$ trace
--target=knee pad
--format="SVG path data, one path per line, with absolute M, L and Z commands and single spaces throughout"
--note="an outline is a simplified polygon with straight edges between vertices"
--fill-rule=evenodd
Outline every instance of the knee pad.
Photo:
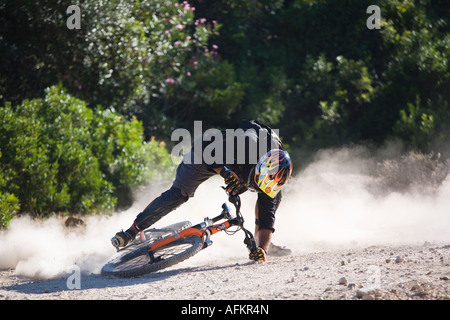
M 163 217 L 167 214 L 174 210 L 187 201 L 189 197 L 187 195 L 183 195 L 183 192 L 179 189 L 173 187 L 163 193 L 158 197 L 151 202 L 142 212 L 138 214 L 135 221 L 135 225 L 138 229 L 143 230 L 147 228 L 152 225 Z

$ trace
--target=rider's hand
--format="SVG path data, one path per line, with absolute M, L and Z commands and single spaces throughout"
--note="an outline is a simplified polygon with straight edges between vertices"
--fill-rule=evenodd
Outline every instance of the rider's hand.
M 249 254 L 249 258 L 250 260 L 259 261 L 265 262 L 266 260 L 266 253 L 264 249 L 262 248 L 258 248 Z
M 232 195 L 236 195 L 241 188 L 242 186 L 240 181 L 239 178 L 236 173 L 229 169 L 229 168 L 225 166 L 221 169 L 220 174 L 224 179 L 226 186 L 225 190 L 228 194 Z

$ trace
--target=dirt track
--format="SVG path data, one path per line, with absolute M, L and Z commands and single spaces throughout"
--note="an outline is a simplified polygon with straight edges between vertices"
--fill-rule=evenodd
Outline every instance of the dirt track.
M 190 259 L 165 271 L 133 279 L 102 278 L 99 274 L 99 269 L 115 251 L 108 241 L 119 229 L 128 227 L 136 215 L 156 195 L 165 190 L 163 186 L 144 190 L 132 208 L 109 216 L 89 216 L 85 218 L 85 227 L 68 231 L 58 219 L 35 221 L 23 218 L 13 220 L 8 231 L 0 234 L 0 299 L 95 299 L 213 300 L 305 300 L 414 299 L 429 300 L 450 299 L 450 241 L 449 236 L 450 176 L 433 195 L 425 195 L 415 192 L 393 192 L 383 196 L 374 195 L 367 185 L 372 176 L 366 174 L 366 159 L 358 159 L 348 149 L 320 158 L 291 183 L 278 212 L 274 242 L 291 248 L 294 255 L 280 258 L 271 257 L 265 264 L 249 262 L 242 234 L 233 236 L 218 234 L 213 238 L 214 244 Z M 220 179 L 212 179 L 199 188 L 195 197 L 159 222 L 164 225 L 185 220 L 200 222 L 204 217 L 218 214 L 224 197 Z M 246 227 L 252 230 L 255 195 L 246 192 L 242 197 L 242 211 L 246 220 Z M 79 280 L 80 289 L 69 289 L 72 274 L 60 275 L 67 266 L 78 265 L 82 271 Z
M 166 271 L 132 279 L 104 278 L 97 274 L 80 274 L 80 289 L 68 289 L 69 275 L 53 280 L 32 280 L 14 275 L 13 269 L 0 271 L 0 299 L 137 299 L 172 300 L 183 299 L 190 300 L 201 299 L 228 300 L 243 299 L 247 300 L 300 299 L 314 300 L 391 299 L 423 299 L 427 300 L 450 299 L 450 245 L 426 243 L 422 245 L 400 246 L 376 246 L 344 250 L 320 251 L 309 253 L 294 253 L 294 255 L 280 258 L 271 258 L 266 264 L 249 262 L 241 256 L 237 258 L 208 263 L 196 261 L 195 257 Z M 192 290 L 193 286 L 202 284 L 203 290 Z

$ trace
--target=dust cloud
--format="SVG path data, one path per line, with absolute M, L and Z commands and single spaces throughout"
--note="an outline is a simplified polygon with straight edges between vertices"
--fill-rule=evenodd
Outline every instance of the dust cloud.
M 433 187 L 422 179 L 429 175 L 432 180 L 438 170 L 429 172 L 428 163 L 421 158 L 412 164 L 408 164 L 411 157 L 395 163 L 401 170 L 381 171 L 378 159 L 365 156 L 365 150 L 360 148 L 324 152 L 318 155 L 316 160 L 295 178 L 286 194 L 284 203 L 278 219 L 281 242 L 294 248 L 321 247 L 363 246 L 381 244 L 403 244 L 450 241 L 450 176 L 446 174 L 440 183 L 433 183 Z M 392 187 L 392 181 L 406 180 L 409 184 L 403 188 Z M 376 175 L 377 170 L 390 177 Z M 402 169 L 409 165 L 409 170 Z
M 406 191 L 392 191 L 385 185 L 379 184 L 375 173 L 379 158 L 365 155 L 364 148 L 348 148 L 336 150 L 326 150 L 318 153 L 316 159 L 290 181 L 277 214 L 273 243 L 291 248 L 294 255 L 318 250 L 382 244 L 401 244 L 450 241 L 450 178 L 446 175 L 434 192 L 421 192 L 420 184 Z M 138 213 L 156 196 L 169 187 L 170 183 L 147 187 L 136 194 L 136 203 L 127 210 L 109 215 L 95 215 L 83 217 L 84 227 L 66 228 L 62 219 L 55 217 L 41 221 L 22 216 L 12 221 L 8 230 L 0 232 L 0 269 L 15 269 L 16 275 L 40 279 L 46 279 L 64 276 L 72 265 L 78 265 L 84 274 L 98 274 L 102 266 L 115 252 L 109 240 L 117 231 L 128 228 Z M 155 227 L 186 220 L 196 223 L 203 221 L 204 217 L 213 217 L 221 213 L 221 204 L 228 199 L 220 187 L 223 183 L 221 177 L 213 177 L 198 188 L 195 196 L 179 208 L 156 223 Z M 240 231 L 233 235 L 228 235 L 222 232 L 213 236 L 213 245 L 182 264 L 183 268 L 203 264 L 246 262 L 248 253 L 243 243 L 244 234 Z M 247 191 L 241 198 L 246 227 L 253 232 L 254 226 L 254 209 L 256 194 Z

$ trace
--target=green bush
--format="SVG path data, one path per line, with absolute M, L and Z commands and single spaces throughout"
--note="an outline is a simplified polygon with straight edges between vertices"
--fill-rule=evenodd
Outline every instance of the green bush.
M 73 212 L 80 213 L 110 211 L 117 207 L 131 204 L 132 189 L 151 180 L 164 178 L 166 173 L 170 173 L 172 167 L 169 154 L 162 144 L 152 141 L 148 143 L 143 140 L 142 124 L 135 119 L 129 120 L 111 110 L 104 110 L 99 106 L 94 110 L 87 108 L 86 103 L 68 94 L 61 85 L 47 88 L 43 99 L 26 100 L 13 109 L 9 103 L 0 109 L 0 146 L 2 155 L 0 165 L 4 176 L 0 191 L 7 192 L 0 195 L 1 205 L 16 209 L 13 195 L 18 199 L 20 206 L 19 212 L 29 212 L 35 215 L 45 216 L 54 212 Z M 158 170 L 161 163 L 163 170 Z
M 312 0 L 216 0 L 212 6 L 210 1 L 140 0 L 80 1 L 81 29 L 69 30 L 66 26 L 67 0 L 4 0 L 0 6 L 0 24 L 3 28 L 0 40 L 0 106 L 9 100 L 15 105 L 43 94 L 43 89 L 61 82 L 72 96 L 82 100 L 93 110 L 92 121 L 101 113 L 109 117 L 108 110 L 98 111 L 96 105 L 112 108 L 129 119 L 135 116 L 141 121 L 147 140 L 152 136 L 168 138 L 175 127 L 191 128 L 194 120 L 203 120 L 205 127 L 231 127 L 244 118 L 256 118 L 279 130 L 284 142 L 306 153 L 327 147 L 355 143 L 379 145 L 390 139 L 402 139 L 408 149 L 419 149 L 427 152 L 445 147 L 450 136 L 449 122 L 450 80 L 449 64 L 450 48 L 449 0 L 360 0 L 338 1 Z M 137 174 L 118 174 L 130 167 L 118 161 L 110 168 L 112 153 L 111 146 L 98 147 L 105 155 L 93 149 L 89 150 L 98 163 L 90 162 L 93 171 L 97 165 L 105 179 L 113 184 L 115 197 L 122 203 L 120 194 L 130 194 L 126 183 Z M 60 162 L 48 162 L 45 145 L 36 144 L 32 129 L 28 129 L 29 135 L 16 141 L 20 145 L 28 144 L 29 148 L 23 152 L 35 157 L 35 170 L 59 171 Z M 65 187 L 47 180 L 46 188 L 55 188 L 55 197 L 45 202 L 66 203 L 69 184 Z M 369 5 L 377 5 L 381 12 L 380 29 L 367 29 Z M 84 145 L 74 145 L 69 158 L 74 157 Z
M 245 85 L 241 111 L 236 117 L 257 117 L 269 124 L 278 126 L 285 141 L 293 147 L 314 151 L 321 148 L 351 143 L 371 143 L 379 145 L 392 138 L 401 138 L 408 146 L 426 151 L 437 146 L 443 147 L 450 136 L 448 131 L 449 70 L 450 37 L 448 19 L 450 2 L 443 0 L 375 0 L 326 1 L 321 0 L 266 1 L 236 0 L 220 0 L 220 5 L 210 6 L 200 1 L 194 1 L 198 13 L 206 17 L 215 17 L 222 25 L 219 36 L 212 39 L 224 50 L 219 53 L 235 67 L 237 81 Z M 365 24 L 369 16 L 366 11 L 370 5 L 377 5 L 381 12 L 381 29 L 369 30 Z M 422 102 L 417 107 L 416 96 Z
M 205 50 L 211 51 L 208 41 L 211 35 L 217 32 L 218 25 L 204 19 L 195 19 L 195 9 L 186 3 L 179 3 L 175 0 L 133 0 L 85 1 L 79 4 L 81 15 L 81 30 L 67 30 L 65 11 L 68 5 L 66 1 L 56 0 L 33 3 L 26 0 L 6 0 L 5 5 L 0 7 L 8 15 L 0 15 L 2 34 L 0 38 L 0 49 L 3 58 L 0 62 L 0 103 L 11 101 L 18 104 L 25 98 L 40 96 L 44 88 L 60 82 L 76 97 L 85 101 L 91 108 L 99 104 L 113 109 L 127 116 L 135 115 L 145 120 L 145 131 L 151 135 L 163 132 L 166 136 L 176 127 L 176 120 L 168 119 L 167 113 L 173 110 L 172 96 L 173 88 L 179 85 L 197 69 L 193 62 L 205 60 Z M 238 87 L 233 82 L 229 86 L 218 84 L 210 89 L 212 106 L 227 103 Z M 209 63 L 207 71 L 215 67 L 216 63 Z M 207 82 L 200 84 L 201 89 L 207 87 Z
M 4 191 L 4 187 L 7 181 L 6 182 L 7 175 L 3 171 L 3 166 L 0 166 L 0 229 L 8 227 L 9 222 L 17 212 L 19 208 L 18 201 L 17 197 L 13 194 Z M 1 159 L 1 151 L 0 153 L 0 161 Z

